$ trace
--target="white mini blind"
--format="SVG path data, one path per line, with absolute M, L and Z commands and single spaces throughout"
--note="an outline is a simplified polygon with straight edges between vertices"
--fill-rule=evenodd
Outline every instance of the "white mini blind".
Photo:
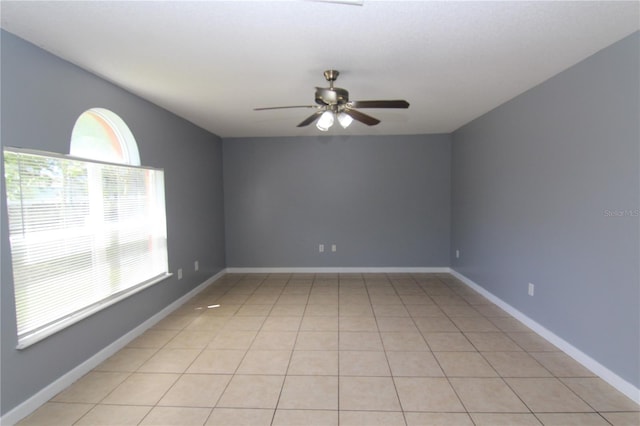
M 5 178 L 14 284 L 19 348 L 25 347 L 167 276 L 168 272 L 165 203 L 164 198 L 164 175 L 162 170 L 104 163 L 52 154 L 5 148 L 4 153 Z

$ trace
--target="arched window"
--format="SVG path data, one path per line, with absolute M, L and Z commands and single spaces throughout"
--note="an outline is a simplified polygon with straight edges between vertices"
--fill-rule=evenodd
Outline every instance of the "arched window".
M 18 338 L 18 348 L 24 348 L 169 276 L 167 254 L 167 242 L 163 171 L 141 166 L 136 141 L 124 121 L 114 113 L 105 109 L 93 108 L 80 115 L 73 129 L 70 144 L 70 156 L 5 147 L 4 156 L 10 236 L 15 295 Z
M 92 108 L 80 115 L 75 124 L 72 133 L 69 153 L 73 156 L 109 162 L 126 164 L 139 166 L 141 163 L 137 144 L 133 135 L 124 121 L 116 114 L 109 110 L 102 108 Z

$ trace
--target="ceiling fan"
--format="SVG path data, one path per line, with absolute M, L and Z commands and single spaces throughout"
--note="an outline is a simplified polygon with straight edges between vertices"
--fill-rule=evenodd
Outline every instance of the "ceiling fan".
M 259 108 L 254 108 L 255 111 L 281 109 L 300 108 L 313 108 L 317 110 L 314 113 L 301 122 L 297 127 L 305 127 L 317 121 L 316 126 L 320 131 L 327 131 L 333 125 L 336 117 L 342 127 L 346 128 L 355 120 L 370 126 L 377 125 L 381 121 L 359 111 L 355 108 L 401 108 L 405 109 L 409 107 L 409 103 L 404 100 L 378 100 L 350 101 L 348 91 L 342 88 L 334 87 L 334 83 L 339 75 L 339 71 L 335 70 L 325 70 L 324 75 L 325 79 L 330 83 L 328 88 L 316 87 L 315 98 L 315 102 L 319 105 L 308 105 L 286 106 Z

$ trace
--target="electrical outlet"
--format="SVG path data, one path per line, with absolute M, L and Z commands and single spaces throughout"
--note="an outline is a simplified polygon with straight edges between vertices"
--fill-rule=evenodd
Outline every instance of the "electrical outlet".
M 535 288 L 534 284 L 530 283 L 528 285 L 528 295 L 530 296 L 534 296 L 534 292 Z
M 336 252 L 337 251 L 337 247 L 336 244 L 332 244 L 331 249 L 332 252 Z
M 182 268 L 179 268 L 177 272 L 178 278 L 178 280 L 181 280 L 183 275 L 183 273 Z
M 324 244 L 319 244 L 319 251 L 320 253 L 324 252 Z
M 195 261 L 194 262 L 194 270 L 197 271 L 199 270 L 199 261 L 197 260 Z
M 456 250 L 455 253 L 456 258 L 459 258 L 460 256 L 460 251 L 458 250 Z

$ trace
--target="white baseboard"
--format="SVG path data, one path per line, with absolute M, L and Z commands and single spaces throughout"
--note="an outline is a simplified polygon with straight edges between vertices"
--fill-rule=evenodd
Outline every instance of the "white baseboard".
M 70 371 L 35 394 L 0 418 L 0 425 L 13 425 L 28 415 L 96 367 L 161 320 L 170 314 L 179 307 L 225 274 L 224 269 L 199 285 L 195 288 L 160 311 L 135 328 L 118 339 Z
M 450 273 L 464 283 L 485 297 L 531 329 L 539 335 L 557 347 L 592 372 L 601 378 L 636 403 L 640 405 L 640 389 L 627 381 L 560 337 L 488 291 L 462 274 L 450 268 Z
M 256 267 L 228 267 L 225 272 L 234 274 L 245 273 L 270 273 L 274 274 L 283 273 L 446 273 L 450 272 L 450 267 Z

